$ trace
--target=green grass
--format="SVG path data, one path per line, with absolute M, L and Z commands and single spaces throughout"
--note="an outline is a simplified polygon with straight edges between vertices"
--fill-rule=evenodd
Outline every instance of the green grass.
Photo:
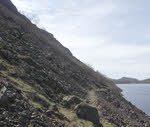
M 34 95 L 40 98 L 40 99 L 48 103 L 51 107 L 50 107 L 51 109 L 54 104 L 53 102 L 52 102 L 43 95 L 38 91 L 31 86 L 19 79 L 14 78 L 9 76 L 9 79 L 16 84 L 13 86 L 20 90 L 24 92 L 32 93 L 36 94 Z M 42 108 L 42 105 L 40 103 L 36 102 L 31 99 L 29 99 L 29 101 L 34 107 L 38 108 Z
M 103 126 L 104 127 L 114 127 L 112 124 L 104 120 L 101 121 L 101 122 Z
M 102 89 L 98 89 L 98 91 L 105 92 L 107 92 L 108 89 L 104 88 L 100 88 Z
M 59 111 L 71 121 L 71 122 L 68 123 L 68 127 L 93 127 L 93 124 L 91 122 L 84 120 L 78 118 L 75 112 L 61 107 L 59 107 Z
M 40 104 L 31 100 L 29 100 L 29 103 L 33 105 L 33 107 L 41 109 L 44 107 Z
M 51 108 L 56 104 L 52 102 L 43 95 L 39 93 L 36 93 L 38 97 L 39 97 L 43 100 L 49 104 L 50 104 L 51 107 L 49 108 Z
M 0 76 L 7 77 L 7 72 L 5 71 L 0 71 Z
M 96 91 L 92 90 L 88 92 L 88 98 L 91 99 L 89 100 L 93 102 L 97 101 L 97 95 L 96 97 L 95 92 Z
M 23 71 L 23 70 L 19 68 L 19 69 L 16 67 L 8 63 L 0 57 L 0 72 L 5 73 L 5 75 L 9 75 L 14 74 L 22 75 Z
M 25 92 L 32 92 L 32 93 L 36 92 L 31 86 L 23 82 L 22 80 L 8 76 L 8 77 L 11 81 L 15 83 L 15 85 L 14 85 L 16 88 L 21 90 Z
M 28 124 L 28 127 L 32 127 L 34 126 L 30 124 L 29 126 Z
M 90 105 L 95 106 L 96 108 L 97 104 L 97 101 L 98 99 L 94 90 L 92 90 L 88 92 L 88 98 Z

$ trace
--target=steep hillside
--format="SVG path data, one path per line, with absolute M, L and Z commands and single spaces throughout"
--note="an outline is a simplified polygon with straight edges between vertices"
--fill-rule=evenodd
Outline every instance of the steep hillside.
M 10 0 L 0 0 L 0 126 L 5 127 L 62 127 L 99 127 L 103 125 L 105 127 L 150 127 L 150 121 L 146 114 L 125 100 L 120 93 L 120 89 L 118 88 L 110 81 L 101 74 L 94 71 L 74 57 L 68 49 L 64 47 L 56 40 L 52 34 L 38 28 L 33 24 L 24 16 L 20 14 Z M 64 99 L 72 96 L 76 96 L 72 101 L 66 100 L 65 102 Z M 89 116 L 85 115 L 84 109 L 95 118 L 94 120 Z M 79 100 L 87 104 L 84 105 L 78 104 Z M 96 119 L 102 123 L 100 124 L 96 124 Z M 91 111 L 96 111 L 94 115 Z M 67 105 L 64 103 L 67 101 Z

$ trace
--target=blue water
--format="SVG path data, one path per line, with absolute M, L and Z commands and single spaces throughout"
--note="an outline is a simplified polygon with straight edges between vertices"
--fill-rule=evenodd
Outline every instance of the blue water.
M 148 115 L 150 116 L 150 84 L 118 84 L 116 85 L 124 91 L 122 93 L 124 97 L 125 98 L 137 107 L 142 110 Z

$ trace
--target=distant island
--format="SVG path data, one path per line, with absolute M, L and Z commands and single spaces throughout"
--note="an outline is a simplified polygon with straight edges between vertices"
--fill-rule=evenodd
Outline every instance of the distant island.
M 133 83 L 137 84 L 144 83 L 145 84 L 150 83 L 150 78 L 148 79 L 141 80 L 134 78 L 127 77 L 123 77 L 119 79 L 113 79 L 113 82 L 116 84 L 133 84 Z

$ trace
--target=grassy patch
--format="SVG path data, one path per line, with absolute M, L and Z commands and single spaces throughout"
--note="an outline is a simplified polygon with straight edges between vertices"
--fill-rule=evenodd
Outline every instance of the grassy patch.
M 97 100 L 98 100 L 94 90 L 92 90 L 88 92 L 88 97 L 89 101 L 92 106 L 96 106 Z
M 31 100 L 29 100 L 29 103 L 33 105 L 33 107 L 41 109 L 44 107 L 40 104 Z
M 78 118 L 75 112 L 61 107 L 59 107 L 59 111 L 68 118 L 71 122 L 68 123 L 68 127 L 93 127 L 93 124 L 91 122 L 84 120 Z
M 75 113 L 70 110 L 60 107 L 59 106 L 59 111 L 63 114 L 69 119 L 72 120 L 77 118 L 75 117 L 77 117 Z
M 30 124 L 29 126 L 28 124 L 28 127 L 32 127 L 34 126 Z
M 1 69 L 2 67 L 8 69 L 6 70 L 10 69 L 13 69 L 15 67 L 9 64 L 4 60 L 0 57 L 0 63 Z
M 52 102 L 43 95 L 39 93 L 36 93 L 38 97 L 39 97 L 43 100 L 49 104 L 50 104 L 50 106 L 54 106 L 56 104 Z M 51 108 L 52 107 L 50 107 L 50 108 Z
M 97 101 L 97 96 L 95 95 L 95 91 L 93 90 L 89 91 L 88 94 L 90 96 L 88 96 L 91 101 Z
M 32 104 L 35 108 L 39 108 L 41 109 L 45 107 L 46 105 L 50 105 L 50 108 L 55 104 L 52 102 L 41 93 L 35 88 L 34 88 L 28 84 L 19 79 L 8 76 L 9 80 L 12 80 L 10 81 L 14 82 L 14 87 L 24 92 L 29 94 L 30 92 L 32 96 L 33 95 L 34 95 L 33 97 L 31 96 L 25 98 L 30 102 L 28 103 Z M 37 100 L 34 99 L 37 98 Z M 38 99 L 39 97 L 39 101 Z
M 103 126 L 104 127 L 114 127 L 112 124 L 104 120 L 101 121 L 101 122 Z
M 100 88 L 102 89 L 98 89 L 98 91 L 103 92 L 107 92 L 108 89 L 104 88 Z
M 19 89 L 25 92 L 32 92 L 32 93 L 36 92 L 31 86 L 23 82 L 22 80 L 18 79 L 8 76 L 8 77 L 11 81 L 15 83 L 15 86 L 18 90 Z
M 5 71 L 0 71 L 0 76 L 7 77 L 7 72 Z

